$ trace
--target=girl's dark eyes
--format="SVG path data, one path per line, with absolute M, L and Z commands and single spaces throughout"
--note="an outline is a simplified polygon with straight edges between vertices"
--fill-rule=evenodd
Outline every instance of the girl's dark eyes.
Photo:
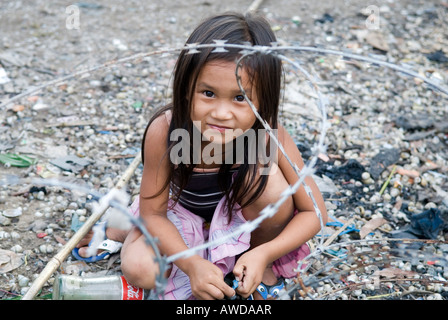
M 203 93 L 206 97 L 211 98 L 215 97 L 214 92 L 213 92 L 209 90 L 204 90 Z M 243 102 L 245 101 L 245 97 L 242 95 L 236 95 L 234 99 L 239 102 Z
M 206 90 L 202 93 L 207 97 L 211 97 L 209 98 L 214 97 L 214 93 L 212 91 Z
M 237 95 L 235 98 L 236 101 L 241 102 L 245 101 L 245 97 L 242 95 Z

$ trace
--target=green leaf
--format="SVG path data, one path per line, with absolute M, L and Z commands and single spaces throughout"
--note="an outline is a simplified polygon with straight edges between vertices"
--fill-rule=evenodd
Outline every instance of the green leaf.
M 132 107 L 137 110 L 142 108 L 143 104 L 141 101 L 136 101 L 138 102 L 133 103 Z
M 37 160 L 33 158 L 27 156 L 15 154 L 9 154 L 0 154 L 0 162 L 6 165 L 18 167 L 28 167 L 36 163 Z

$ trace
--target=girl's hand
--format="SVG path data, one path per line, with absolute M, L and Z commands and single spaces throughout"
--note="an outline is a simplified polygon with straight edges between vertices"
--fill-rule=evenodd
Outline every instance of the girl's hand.
M 191 263 L 187 273 L 190 279 L 190 282 L 193 295 L 198 299 L 203 300 L 224 299 L 225 296 L 230 297 L 235 295 L 235 290 L 225 283 L 223 274 L 220 268 L 209 261 L 202 258 L 196 258 L 195 262 Z
M 235 276 L 240 282 L 239 286 L 236 291 L 243 297 L 246 298 L 256 290 L 257 286 L 261 283 L 263 275 L 266 269 L 269 262 L 267 261 L 266 257 L 261 250 L 256 250 L 260 248 L 257 247 L 245 253 L 239 258 L 234 267 L 233 272 Z

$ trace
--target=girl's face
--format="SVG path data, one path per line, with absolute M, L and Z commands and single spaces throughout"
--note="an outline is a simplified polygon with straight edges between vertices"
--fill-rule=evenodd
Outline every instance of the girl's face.
M 192 103 L 191 119 L 196 127 L 200 130 L 203 136 L 207 141 L 220 144 L 228 143 L 252 127 L 255 122 L 256 117 L 248 103 L 245 99 L 238 85 L 235 75 L 236 63 L 222 60 L 217 60 L 206 63 L 198 75 Z M 240 69 L 239 74 L 241 78 L 241 82 L 247 96 L 258 110 L 258 104 L 257 95 L 255 89 L 250 82 L 249 76 L 244 69 Z

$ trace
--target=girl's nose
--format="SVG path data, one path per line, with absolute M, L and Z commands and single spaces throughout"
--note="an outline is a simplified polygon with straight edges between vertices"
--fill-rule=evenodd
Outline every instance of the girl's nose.
M 227 120 L 231 118 L 232 116 L 232 107 L 231 103 L 223 101 L 224 102 L 217 103 L 212 111 L 212 116 L 217 119 L 222 120 Z

